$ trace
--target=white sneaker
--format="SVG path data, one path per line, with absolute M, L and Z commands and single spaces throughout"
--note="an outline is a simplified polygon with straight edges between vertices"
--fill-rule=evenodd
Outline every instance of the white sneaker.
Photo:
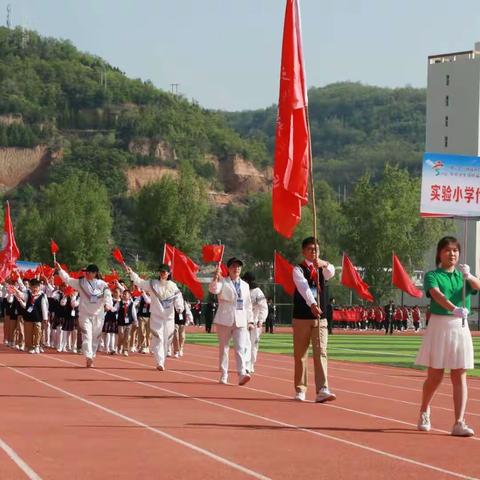
M 297 401 L 299 401 L 304 402 L 306 399 L 306 395 L 305 391 L 298 391 L 300 392 L 296 392 L 294 399 Z
M 243 374 L 245 375 L 240 375 L 239 380 L 239 385 L 242 386 L 249 382 L 251 379 L 251 375 L 248 373 Z
M 40 354 L 41 352 L 40 347 L 36 347 L 35 349 L 35 353 Z
M 183 357 L 184 354 L 183 349 L 179 351 L 179 356 L 182 357 Z
M 219 381 L 220 384 L 226 384 L 224 385 L 228 384 L 228 375 L 226 374 L 222 374 Z
M 148 353 L 148 349 L 147 347 L 143 347 L 141 351 L 142 354 L 146 354 Z
M 452 430 L 451 435 L 454 436 L 469 437 L 474 436 L 475 433 L 473 429 L 472 429 L 466 425 L 465 421 L 460 421 L 455 423 Z
M 317 394 L 314 402 L 321 403 L 328 401 L 333 401 L 336 399 L 336 395 L 329 390 L 328 387 L 322 387 L 318 393 Z
M 37 353 L 35 348 L 33 348 L 29 350 L 30 355 L 31 354 L 35 354 Z
M 425 431 L 427 432 L 431 430 L 431 427 L 430 414 L 427 410 L 426 412 L 421 412 L 421 414 L 417 424 L 417 429 L 421 431 Z
M 129 354 L 127 350 L 124 350 L 123 352 L 123 356 L 129 356 Z

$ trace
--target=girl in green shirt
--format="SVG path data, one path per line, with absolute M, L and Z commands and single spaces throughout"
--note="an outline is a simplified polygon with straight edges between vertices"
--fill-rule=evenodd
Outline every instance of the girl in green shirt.
M 466 370 L 474 368 L 473 345 L 467 319 L 470 307 L 470 296 L 480 290 L 480 280 L 470 273 L 470 267 L 465 264 L 458 264 L 461 248 L 459 242 L 453 237 L 444 237 L 438 242 L 436 259 L 437 269 L 426 274 L 424 284 L 427 296 L 431 298 L 430 312 L 431 316 L 415 364 L 428 366 L 428 375 L 424 383 L 418 430 L 427 431 L 431 430 L 430 415 L 430 403 L 443 378 L 445 368 L 449 369 L 453 390 L 455 421 L 452 431 L 453 436 L 474 436 L 474 431 L 466 425 L 464 418 L 468 396 Z M 466 281 L 465 298 L 465 306 L 463 306 L 463 285 Z

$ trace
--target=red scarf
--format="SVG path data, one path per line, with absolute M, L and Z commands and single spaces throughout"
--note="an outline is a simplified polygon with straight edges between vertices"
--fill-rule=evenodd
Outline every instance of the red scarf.
M 313 264 L 308 265 L 306 261 L 304 261 L 303 264 L 308 270 L 309 271 L 311 280 L 315 283 L 316 287 L 318 284 L 318 288 L 320 289 L 320 285 L 318 283 L 318 269 L 315 268 Z

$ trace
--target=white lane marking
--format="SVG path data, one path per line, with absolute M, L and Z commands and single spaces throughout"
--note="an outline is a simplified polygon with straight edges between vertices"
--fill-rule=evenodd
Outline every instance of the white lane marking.
M 0 439 L 0 447 L 6 454 L 25 474 L 30 480 L 42 480 L 40 476 L 12 449 L 7 443 Z
M 439 472 L 459 478 L 471 480 L 479 480 L 474 477 L 467 476 L 460 473 L 448 470 L 415 460 L 361 444 L 331 435 L 323 433 L 296 425 L 287 423 L 282 421 L 256 414 L 202 398 L 194 397 L 175 391 L 126 377 L 101 370 L 97 368 L 95 371 L 111 377 L 117 378 L 158 390 L 187 398 L 203 403 L 238 413 L 247 416 L 278 425 L 317 436 L 358 448 L 390 458 Z M 281 394 L 243 386 L 242 388 L 269 394 L 275 396 L 291 398 Z M 104 357 L 111 360 L 126 363 L 137 364 L 149 368 L 143 363 L 111 357 Z M 217 383 L 210 378 L 179 372 L 174 370 L 170 370 L 172 373 L 183 374 L 200 379 L 205 379 Z M 81 366 L 79 364 L 53 357 L 46 357 L 53 360 L 77 366 Z M 382 419 L 383 417 L 367 414 L 367 415 Z M 406 422 L 397 421 L 401 424 Z
M 70 397 L 121 419 L 125 421 L 141 427 L 174 442 L 206 456 L 216 461 L 248 475 L 259 480 L 270 480 L 270 478 L 240 465 L 205 449 L 160 430 L 147 424 L 97 403 L 87 399 L 30 375 L 6 364 L 0 363 L 3 366 L 21 375 Z M 44 357 L 77 366 L 81 365 L 52 357 L 47 355 L 41 355 Z M 100 372 L 97 368 L 95 371 Z M 101 372 L 107 374 L 109 372 Z

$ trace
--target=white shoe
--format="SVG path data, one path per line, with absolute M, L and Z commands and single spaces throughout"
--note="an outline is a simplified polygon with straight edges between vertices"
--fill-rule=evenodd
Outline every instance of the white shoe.
M 20 345 L 15 345 L 15 347 L 18 351 L 19 350 L 21 349 Z
M 179 357 L 180 359 L 180 352 L 176 352 L 174 355 L 174 357 L 178 359 Z
M 126 351 L 123 351 L 123 356 L 128 356 L 129 355 L 128 351 L 124 350 Z
M 141 351 L 142 354 L 146 354 L 148 353 L 148 349 L 147 347 L 143 347 Z
M 226 384 L 224 385 L 228 384 L 228 375 L 224 374 L 222 374 L 219 381 L 220 384 Z
M 41 351 L 40 347 L 36 347 L 35 349 L 35 353 L 40 354 L 41 352 Z
M 466 425 L 465 421 L 457 421 L 453 427 L 451 434 L 453 436 L 469 437 L 474 436 L 475 433 L 473 429 L 472 429 L 467 425 Z
M 7 340 L 4 340 L 4 344 L 5 346 L 9 346 L 10 344 L 11 343 Z
M 182 357 L 183 357 L 184 354 L 183 349 L 179 351 L 179 356 Z
M 329 390 L 328 387 L 324 387 L 320 389 L 320 390 L 317 394 L 314 402 L 321 403 L 328 401 L 333 401 L 336 399 L 336 395 Z
M 425 412 L 421 412 L 420 417 L 417 424 L 417 428 L 419 431 L 423 431 L 427 432 L 431 430 L 430 412 L 426 411 Z
M 241 386 L 246 384 L 247 383 L 251 380 L 251 375 L 248 373 L 243 374 L 245 375 L 240 375 L 239 379 L 239 383 L 237 383 Z
M 35 348 L 33 348 L 29 350 L 30 355 L 31 354 L 35 354 L 37 353 Z
M 294 399 L 297 401 L 299 401 L 304 402 L 306 399 L 306 395 L 305 391 L 298 391 L 300 392 L 296 392 Z

